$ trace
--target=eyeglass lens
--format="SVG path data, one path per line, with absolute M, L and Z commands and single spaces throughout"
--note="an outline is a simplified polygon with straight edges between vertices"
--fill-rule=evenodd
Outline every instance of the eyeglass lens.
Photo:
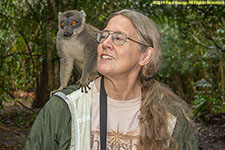
M 151 45 L 146 45 L 139 42 L 133 39 L 127 37 L 127 35 L 125 33 L 117 31 L 117 32 L 110 31 L 106 30 L 102 31 L 98 33 L 97 34 L 97 42 L 101 43 L 105 41 L 109 36 L 110 35 L 112 34 L 112 40 L 114 44 L 118 46 L 122 46 L 125 42 L 126 44 L 127 39 L 128 39 L 136 43 L 146 47 L 148 47 Z
M 110 33 L 110 31 L 102 31 L 104 32 L 99 32 L 97 36 L 97 41 L 100 43 L 104 42 L 109 36 L 110 35 L 112 34 L 112 40 L 115 45 L 121 46 L 125 43 L 127 38 L 126 35 L 121 32 L 114 32 Z

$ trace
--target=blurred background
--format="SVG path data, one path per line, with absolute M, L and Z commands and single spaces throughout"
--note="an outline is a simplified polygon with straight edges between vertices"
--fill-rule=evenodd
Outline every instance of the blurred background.
M 56 35 L 58 28 L 58 12 L 62 12 L 70 9 L 83 10 L 87 13 L 86 22 L 100 29 L 103 29 L 107 19 L 111 13 L 125 8 L 137 10 L 143 13 L 156 22 L 161 35 L 161 45 L 164 56 L 164 63 L 160 71 L 156 76 L 157 79 L 169 85 L 171 89 L 185 100 L 193 109 L 193 118 L 196 122 L 196 132 L 199 136 L 199 146 L 200 150 L 225 150 L 225 42 L 225 5 L 161 5 L 153 4 L 151 0 L 53 0 L 1 0 L 0 3 L 0 149 L 21 149 L 22 145 L 37 114 L 49 98 L 50 91 L 59 87 L 59 60 L 56 49 Z M 80 75 L 75 68 L 69 84 L 75 84 Z

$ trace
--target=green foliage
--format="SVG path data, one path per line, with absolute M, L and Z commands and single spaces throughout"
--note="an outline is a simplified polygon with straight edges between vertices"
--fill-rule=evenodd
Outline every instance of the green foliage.
M 0 43 L 1 47 L 0 54 L 0 71 L 1 69 L 0 76 L 0 89 L 5 92 L 0 92 L 0 101 L 7 99 L 7 95 L 10 95 L 12 91 L 22 90 L 25 91 L 35 91 L 35 76 L 38 72 L 37 67 L 37 61 L 34 57 L 38 56 L 41 52 L 34 48 L 33 49 L 36 40 L 37 36 L 34 36 L 35 31 L 38 23 L 33 20 L 30 13 L 27 9 L 25 1 L 2 0 L 1 2 L 0 9 L 5 11 L 0 11 L 0 23 L 1 21 L 0 28 Z
M 225 56 L 223 52 L 224 34 L 224 25 L 225 23 L 222 14 L 224 7 L 216 6 L 167 6 L 175 9 L 173 11 L 173 15 L 171 15 L 172 11 L 171 9 L 165 9 L 168 13 L 159 20 L 162 38 L 162 48 L 165 60 L 159 75 L 162 80 L 167 83 L 181 96 L 188 102 L 193 104 L 195 108 L 195 114 L 207 115 L 212 114 L 217 114 L 225 112 L 224 105 L 225 107 L 224 100 L 224 64 Z M 210 81 L 208 85 L 207 83 L 202 81 Z
M 43 86 L 45 83 L 49 85 L 50 79 L 48 72 L 50 64 L 56 69 L 58 59 L 56 51 L 55 41 L 58 28 L 57 22 L 58 12 L 71 9 L 84 10 L 87 15 L 86 19 L 88 23 L 92 24 L 100 29 L 104 28 L 105 23 L 112 12 L 125 8 L 134 9 L 143 13 L 153 19 L 157 24 L 161 34 L 161 45 L 164 56 L 164 64 L 158 75 L 161 80 L 166 83 L 177 93 L 189 103 L 193 104 L 195 108 L 195 114 L 199 113 L 205 115 L 212 113 L 219 113 L 224 112 L 224 90 L 225 86 L 224 79 L 225 53 L 223 52 L 225 40 L 224 35 L 225 20 L 224 19 L 224 6 L 214 5 L 204 5 L 200 6 L 192 5 L 153 5 L 152 1 L 144 0 L 127 0 L 123 1 L 117 0 L 64 0 L 60 1 L 42 0 L 32 0 L 28 1 L 18 0 L 1 0 L 0 3 L 0 96 L 0 108 L 3 100 L 7 99 L 11 92 L 19 90 L 24 91 L 37 91 L 43 88 L 48 92 L 49 86 Z M 52 71 L 58 75 L 57 69 Z M 78 78 L 74 76 L 74 81 Z M 53 62 L 49 64 L 45 62 Z
M 213 91 L 212 88 L 215 88 L 212 84 L 204 79 L 202 79 L 194 83 L 196 89 L 196 93 L 194 98 L 193 104 L 195 107 L 194 113 L 195 117 L 200 111 L 202 117 L 205 117 L 211 114 L 219 114 L 225 111 L 225 106 L 221 100 L 221 96 L 218 94 L 220 93 L 214 94 L 214 92 L 219 92 L 217 91 Z M 214 96 L 212 95 L 216 95 L 216 97 Z

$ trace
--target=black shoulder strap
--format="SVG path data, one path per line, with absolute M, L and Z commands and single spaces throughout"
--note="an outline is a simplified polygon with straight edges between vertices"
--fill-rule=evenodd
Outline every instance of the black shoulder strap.
M 103 75 L 101 79 L 100 94 L 100 138 L 101 150 L 106 150 L 106 146 L 107 130 L 107 97 L 104 86 L 104 78 Z

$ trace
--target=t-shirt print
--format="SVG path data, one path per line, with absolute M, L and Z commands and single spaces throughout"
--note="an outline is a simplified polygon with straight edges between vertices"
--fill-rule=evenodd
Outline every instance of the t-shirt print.
M 109 97 L 107 97 L 108 104 L 107 125 L 107 138 L 106 149 L 109 150 L 137 150 L 137 146 L 139 138 L 140 133 L 139 124 L 139 119 L 141 99 L 141 94 L 139 97 L 125 101 L 121 101 L 113 99 Z M 92 92 L 91 125 L 91 150 L 100 150 L 100 138 L 99 117 L 99 92 L 96 87 L 95 85 Z
M 137 150 L 137 145 L 139 136 L 137 135 L 137 131 L 135 130 L 131 130 L 127 132 L 120 131 L 119 125 L 118 124 L 116 129 L 112 129 L 108 132 L 107 133 L 107 145 L 106 149 L 109 150 Z M 91 149 L 94 150 L 100 150 L 100 131 L 98 130 L 91 132 Z

